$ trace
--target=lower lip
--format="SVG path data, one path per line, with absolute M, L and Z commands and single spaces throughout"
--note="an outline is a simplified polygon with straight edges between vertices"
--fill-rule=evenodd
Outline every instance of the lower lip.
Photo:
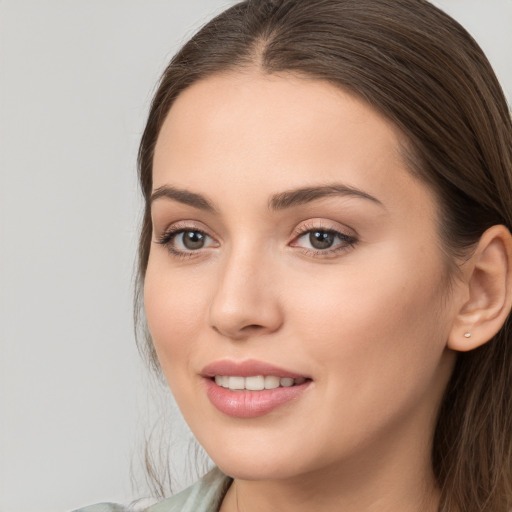
M 288 387 L 280 387 L 273 389 L 257 391 L 233 391 L 217 385 L 212 379 L 206 378 L 205 380 L 207 391 L 207 395 L 212 404 L 221 412 L 229 416 L 241 418 L 252 418 L 262 416 L 285 404 L 298 399 L 309 385 L 311 381 L 307 381 L 302 384 Z

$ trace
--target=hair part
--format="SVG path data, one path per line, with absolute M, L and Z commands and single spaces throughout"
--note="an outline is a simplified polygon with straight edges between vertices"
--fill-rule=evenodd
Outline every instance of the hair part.
M 149 254 L 152 229 L 149 202 L 152 186 L 152 167 L 154 150 L 161 127 L 176 97 L 193 84 L 210 76 L 256 66 L 264 74 L 292 73 L 326 81 L 359 97 L 394 123 L 405 136 L 405 154 L 412 173 L 427 183 L 435 193 L 439 206 L 439 229 L 441 244 L 449 262 L 459 261 L 470 252 L 485 230 L 496 224 L 512 227 L 512 123 L 506 99 L 487 59 L 475 41 L 457 22 L 425 0 L 247 0 L 234 5 L 204 26 L 173 58 L 163 75 L 153 100 L 139 151 L 139 180 L 146 203 L 138 252 L 138 281 L 135 299 L 136 322 L 143 327 L 139 345 L 157 371 L 159 364 L 145 325 L 142 310 L 142 290 Z M 441 406 L 434 436 L 432 458 L 435 475 L 442 493 L 440 511 L 462 510 L 466 512 L 507 511 L 512 505 L 512 344 L 510 318 L 493 340 L 471 352 L 460 354 Z

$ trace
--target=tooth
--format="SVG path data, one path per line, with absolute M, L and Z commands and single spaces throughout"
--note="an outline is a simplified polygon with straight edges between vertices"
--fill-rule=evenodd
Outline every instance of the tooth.
M 245 381 L 244 377 L 233 376 L 229 376 L 229 389 L 234 390 L 241 390 L 245 389 Z
M 274 389 L 279 387 L 280 383 L 280 378 L 275 376 L 266 376 L 264 380 L 265 384 L 265 389 Z
M 305 378 L 301 377 L 302 378 L 298 378 L 294 380 L 295 385 L 299 385 L 304 383 L 306 380 Z
M 221 383 L 222 387 L 227 388 L 229 388 L 229 377 L 227 376 L 222 376 L 221 379 Z
M 294 379 L 292 378 L 281 378 L 280 381 L 280 385 L 284 387 L 288 387 L 293 386 L 294 382 Z
M 220 386 L 222 386 L 222 376 L 220 376 L 216 375 L 215 378 L 215 383 Z
M 265 378 L 262 376 L 251 376 L 245 378 L 245 389 L 250 390 L 261 390 L 265 389 Z

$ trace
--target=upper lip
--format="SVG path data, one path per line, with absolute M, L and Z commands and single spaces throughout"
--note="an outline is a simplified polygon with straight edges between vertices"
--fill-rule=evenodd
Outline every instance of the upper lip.
M 235 376 L 246 377 L 259 375 L 264 376 L 269 376 L 286 377 L 295 379 L 308 377 L 299 373 L 284 369 L 266 362 L 255 360 L 236 361 L 227 359 L 216 361 L 205 366 L 201 371 L 201 376 L 210 378 L 218 375 L 225 376 Z

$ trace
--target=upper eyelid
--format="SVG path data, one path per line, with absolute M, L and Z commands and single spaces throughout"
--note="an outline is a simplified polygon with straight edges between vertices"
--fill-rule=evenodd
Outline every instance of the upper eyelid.
M 161 236 L 171 232 L 176 233 L 182 231 L 198 231 L 213 238 L 218 238 L 212 231 L 209 227 L 205 225 L 201 222 L 192 220 L 182 220 L 169 223 L 162 229 L 155 229 L 155 226 L 153 226 L 154 233 L 159 232 Z
M 300 223 L 292 230 L 291 236 L 296 237 L 316 229 L 318 230 L 331 231 L 355 238 L 359 238 L 357 231 L 353 228 L 349 226 L 341 224 L 337 222 L 319 218 L 317 219 L 311 219 Z
M 203 229 L 199 227 L 193 226 L 174 226 L 172 225 L 163 230 L 161 234 L 156 237 L 161 240 L 171 235 L 172 235 L 172 239 L 181 234 L 188 232 L 198 232 L 204 235 L 214 241 L 218 243 L 216 238 L 209 233 L 208 230 Z
M 355 234 L 350 234 L 344 231 L 339 229 L 323 228 L 311 228 L 305 230 L 298 233 L 293 237 L 292 242 L 302 238 L 309 233 L 316 231 L 321 231 L 329 233 L 333 233 L 341 239 L 348 240 L 348 239 L 356 241 L 359 239 Z

